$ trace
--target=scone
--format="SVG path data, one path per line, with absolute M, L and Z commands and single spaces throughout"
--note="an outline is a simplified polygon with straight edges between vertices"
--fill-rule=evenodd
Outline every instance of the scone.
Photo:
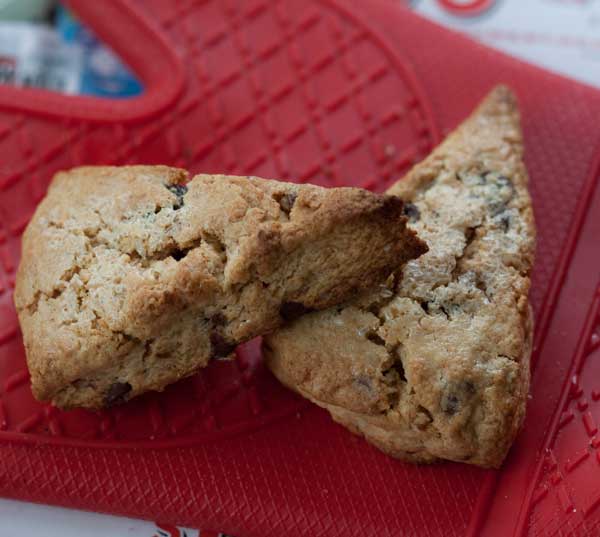
M 506 87 L 497 87 L 476 111 L 423 162 L 388 191 L 406 200 L 405 212 L 410 218 L 409 226 L 428 243 L 429 252 L 408 264 L 376 292 L 371 292 L 343 306 L 307 315 L 263 340 L 268 366 L 283 383 L 331 412 L 334 419 L 392 456 L 415 463 L 446 459 L 495 468 L 502 463 L 522 422 L 527 399 L 532 332 L 532 319 L 528 299 L 535 240 L 535 229 L 525 170 L 519 114 L 514 96 Z
M 157 390 L 206 366 L 211 358 L 228 355 L 236 344 L 276 329 L 281 323 L 308 310 L 326 308 L 386 279 L 398 265 L 423 253 L 427 247 L 407 228 L 401 199 L 350 188 L 331 189 L 244 177 L 198 175 L 188 183 L 186 171 L 160 166 L 127 167 L 85 167 L 58 174 L 26 230 L 14 297 L 21 324 L 34 395 L 64 408 L 77 407 L 97 408 L 121 402 L 149 390 Z

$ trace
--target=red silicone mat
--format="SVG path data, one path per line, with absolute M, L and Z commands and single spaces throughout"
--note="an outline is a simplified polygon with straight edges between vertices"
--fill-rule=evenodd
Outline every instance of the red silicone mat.
M 333 536 L 600 535 L 600 191 L 600 93 L 515 61 L 433 25 L 402 9 L 396 0 L 104 0 L 100 2 L 72 0 L 72 7 L 138 72 L 148 88 L 143 96 L 119 102 L 0 87 L 0 495 L 226 531 L 240 537 L 279 535 Z M 56 170 L 80 164 L 167 163 L 198 171 L 250 174 L 329 185 L 361 185 L 381 191 L 423 156 L 498 82 L 510 83 L 520 98 L 539 240 L 532 294 L 537 319 L 532 396 L 525 427 L 501 472 L 492 472 L 450 462 L 419 468 L 390 459 L 332 422 L 326 413 L 284 390 L 261 365 L 256 341 L 241 349 L 235 363 L 216 362 L 196 377 L 113 410 L 99 413 L 62 412 L 32 400 L 12 297 L 21 233 Z

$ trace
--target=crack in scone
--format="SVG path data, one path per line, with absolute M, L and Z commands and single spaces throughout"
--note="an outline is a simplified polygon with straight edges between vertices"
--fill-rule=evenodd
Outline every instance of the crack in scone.
M 532 328 L 527 294 L 534 250 L 535 232 L 524 164 L 518 110 L 510 91 L 499 87 L 439 148 L 387 192 L 403 197 L 410 226 L 429 244 L 430 252 L 398 269 L 395 280 L 389 279 L 385 291 L 371 291 L 341 307 L 311 314 L 265 338 L 265 353 L 269 367 L 282 382 L 330 411 L 333 418 L 393 456 L 421 463 L 443 458 L 496 467 L 502 462 L 523 419 L 528 386 Z
M 237 344 L 275 329 L 288 317 L 334 305 L 385 279 L 397 265 L 423 253 L 427 248 L 405 225 L 401 200 L 356 189 L 325 189 L 308 185 L 295 185 L 256 178 L 200 175 L 188 182 L 187 171 L 164 167 L 137 166 L 120 168 L 102 167 L 81 168 L 58 174 L 24 234 L 22 258 L 18 273 L 15 297 L 35 396 L 63 407 L 99 407 L 116 404 L 149 390 L 157 390 L 204 367 L 209 360 L 227 357 Z

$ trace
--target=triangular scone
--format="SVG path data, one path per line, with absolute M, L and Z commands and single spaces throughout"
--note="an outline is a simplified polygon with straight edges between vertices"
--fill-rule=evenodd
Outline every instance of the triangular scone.
M 529 381 L 532 323 L 528 295 L 535 240 L 535 229 L 522 154 L 522 139 L 518 110 L 513 94 L 505 87 L 496 88 L 470 117 L 427 158 L 388 191 L 405 199 L 411 227 L 428 243 L 429 253 L 407 264 L 395 280 L 346 306 L 308 315 L 266 338 L 264 347 L 270 369 L 285 384 L 331 412 L 333 418 L 392 456 L 417 463 L 443 458 L 490 467 L 500 466 L 524 417 Z
M 327 308 L 385 280 L 398 265 L 421 254 L 427 247 L 407 228 L 401 200 L 395 197 L 378 195 L 352 188 L 331 189 L 244 177 L 199 175 L 188 183 L 186 171 L 160 166 L 86 167 L 58 174 L 24 234 L 22 258 L 17 277 L 15 300 L 23 334 L 34 395 L 62 407 L 100 407 L 121 402 L 148 390 L 158 390 L 206 365 L 211 358 L 227 355 L 238 343 L 273 330 L 283 321 L 309 310 Z

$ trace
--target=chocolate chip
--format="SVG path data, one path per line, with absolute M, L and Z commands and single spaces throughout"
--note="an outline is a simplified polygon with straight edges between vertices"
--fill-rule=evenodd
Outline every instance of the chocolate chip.
M 474 394 L 476 390 L 475 389 L 475 385 L 470 381 L 464 381 L 461 383 L 461 387 L 466 394 L 470 396 Z
M 500 218 L 500 224 L 502 228 L 502 229 L 505 233 L 509 230 L 510 226 L 510 216 L 506 215 L 505 215 Z
M 182 259 L 187 255 L 188 251 L 189 250 L 181 250 L 177 249 L 170 254 L 172 258 L 176 261 L 180 261 Z
M 129 383 L 125 382 L 117 382 L 112 384 L 106 393 L 104 397 L 104 405 L 108 407 L 124 403 L 126 400 L 126 395 L 131 391 L 132 387 Z
M 395 360 L 391 368 L 389 369 L 395 371 L 398 375 L 401 381 L 405 382 L 407 381 L 405 372 L 402 361 L 400 359 L 396 359 L 398 360 Z
M 174 203 L 173 209 L 176 210 L 184 206 L 184 195 L 188 192 L 188 188 L 186 185 L 175 184 L 171 185 L 166 185 L 166 188 L 177 196 L 177 201 L 175 205 Z
M 420 218 L 420 211 L 416 205 L 410 202 L 406 202 L 403 209 L 403 214 L 408 217 L 410 222 L 417 222 Z
M 359 375 L 355 380 L 356 384 L 365 388 L 369 391 L 372 391 L 372 387 L 371 380 L 367 377 L 363 375 Z
M 368 332 L 366 336 L 368 340 L 372 342 L 377 345 L 384 346 L 385 346 L 385 340 L 379 336 L 376 332 Z
M 470 245 L 475 237 L 476 232 L 476 228 L 472 227 L 470 227 L 465 229 L 465 240 L 466 244 L 465 248 Z
M 210 337 L 211 347 L 211 358 L 216 359 L 225 357 L 232 353 L 235 349 L 236 345 L 229 342 L 217 331 L 211 333 Z
M 487 286 L 485 282 L 485 281 L 478 277 L 476 277 L 475 286 L 480 290 L 487 296 Z
M 298 302 L 286 302 L 281 305 L 280 311 L 280 316 L 286 321 L 292 321 L 296 319 L 302 315 L 311 311 L 311 309 Z
M 494 202 L 489 205 L 489 209 L 492 216 L 496 216 L 505 211 L 507 208 L 506 204 L 501 202 Z
M 429 313 L 429 303 L 425 301 L 423 303 L 422 301 L 420 305 L 421 307 L 425 313 Z
M 176 184 L 172 184 L 167 186 L 168 190 L 169 190 L 177 196 L 180 197 L 184 196 L 187 192 L 189 188 L 185 185 Z
M 449 394 L 442 399 L 442 410 L 448 415 L 454 415 L 457 411 L 459 407 L 459 401 L 455 394 Z
M 473 382 L 467 380 L 456 383 L 450 383 L 448 388 L 449 393 L 445 394 L 442 398 L 441 405 L 442 410 L 448 415 L 451 416 L 455 414 L 459 411 L 461 404 L 466 404 L 473 396 L 476 392 L 476 388 Z
M 279 198 L 278 202 L 282 211 L 288 215 L 289 215 L 294 205 L 297 198 L 297 193 L 293 192 L 290 192 L 283 195 Z
M 389 352 L 393 360 L 390 366 L 386 369 L 382 371 L 385 382 L 389 385 L 397 387 L 398 383 L 407 381 L 401 354 L 401 345 L 397 345 Z
M 227 320 L 225 316 L 222 313 L 218 312 L 211 317 L 211 321 L 214 327 L 215 326 L 222 326 L 226 324 Z
M 400 349 L 400 345 L 398 345 L 393 348 L 392 353 L 395 359 L 392 365 L 392 369 L 396 371 L 402 381 L 406 382 L 406 377 L 401 354 Z
M 516 191 L 513 182 L 508 176 L 501 175 L 496 178 L 496 184 L 499 189 L 510 189 L 510 198 L 514 197 Z

